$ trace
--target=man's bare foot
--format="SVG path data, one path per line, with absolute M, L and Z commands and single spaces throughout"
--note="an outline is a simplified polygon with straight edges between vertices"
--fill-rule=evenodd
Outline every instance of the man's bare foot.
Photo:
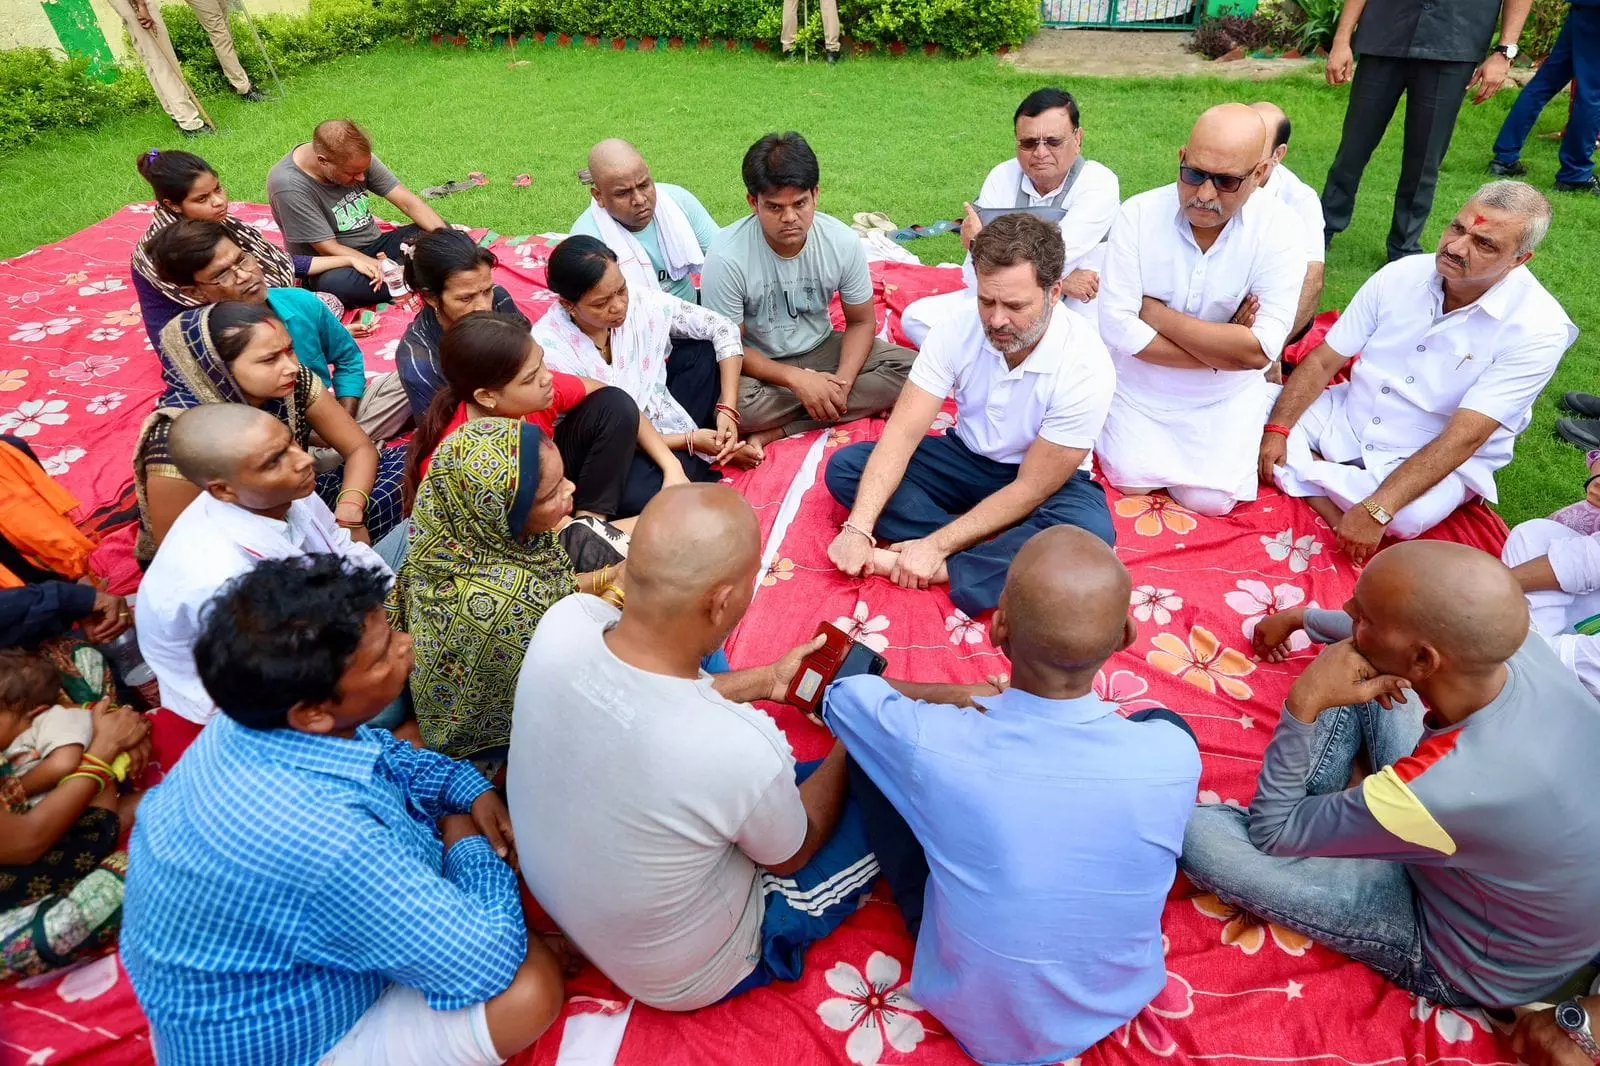
M 1337 529 L 1345 513 L 1329 498 L 1321 496 L 1304 497 L 1306 502 L 1332 529 Z
M 763 449 L 769 444 L 784 437 L 784 433 L 781 426 L 748 435 L 746 439 L 746 445 L 754 444 L 759 448 Z
M 888 548 L 874 547 L 872 551 L 872 558 L 865 576 L 878 576 L 888 578 L 892 572 L 899 557 L 899 553 Z

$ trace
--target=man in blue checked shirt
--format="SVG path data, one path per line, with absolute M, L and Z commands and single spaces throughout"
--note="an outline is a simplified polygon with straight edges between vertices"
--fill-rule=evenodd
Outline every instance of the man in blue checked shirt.
M 556 1017 L 563 1001 L 562 970 L 549 950 L 526 930 L 511 854 L 514 843 L 505 806 L 474 767 L 408 745 L 365 725 L 399 695 L 413 666 L 412 639 L 391 629 L 382 607 L 389 577 L 326 554 L 262 562 L 224 588 L 211 605 L 195 650 L 201 680 L 221 712 L 143 805 L 131 848 L 121 949 L 163 1066 L 231 1063 L 282 1066 L 474 1066 L 499 1062 L 531 1045 Z

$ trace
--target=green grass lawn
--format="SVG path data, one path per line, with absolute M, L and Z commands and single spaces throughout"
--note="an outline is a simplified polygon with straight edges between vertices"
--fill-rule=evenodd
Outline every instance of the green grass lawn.
M 482 170 L 493 184 L 440 202 L 445 217 L 511 234 L 563 231 L 587 204 L 587 192 L 574 178 L 592 142 L 623 135 L 642 147 L 658 179 L 690 186 L 722 223 L 746 211 L 738 167 L 745 147 L 770 129 L 799 129 L 822 159 L 821 208 L 839 216 L 875 208 L 902 225 L 957 217 L 992 165 L 1012 153 L 1009 118 L 1020 97 L 1043 83 L 1066 84 L 1082 102 L 1086 152 L 1118 173 L 1124 196 L 1174 180 L 1177 150 L 1199 110 L 1221 101 L 1271 98 L 1296 121 L 1289 166 L 1319 189 L 1338 140 L 1347 95 L 1309 74 L 1257 84 L 1216 79 L 1122 80 L 1022 75 L 991 59 L 960 61 L 918 58 L 851 60 L 837 67 L 780 63 L 760 54 L 628 53 L 543 48 L 471 51 L 395 45 L 298 74 L 286 83 L 288 101 L 251 105 L 220 97 L 205 101 L 224 133 L 186 143 L 159 111 L 135 114 L 90 131 L 53 133 L 0 161 L 0 257 L 66 236 L 149 194 L 133 167 L 136 154 L 152 147 L 188 147 L 211 160 L 235 199 L 262 201 L 267 170 L 322 118 L 352 116 L 372 131 L 380 156 L 415 190 Z M 1562 391 L 1595 387 L 1600 344 L 1586 334 L 1568 356 L 1500 480 L 1503 515 L 1512 523 L 1541 514 L 1582 495 L 1582 456 L 1551 433 Z M 1555 226 L 1531 268 L 1583 329 L 1600 319 L 1595 238 L 1600 232 L 1600 201 L 1573 195 L 1557 197 Z M 1331 249 L 1324 308 L 1340 307 L 1381 264 L 1399 158 L 1399 118 L 1369 169 L 1354 224 Z M 1490 145 L 1514 95 L 1508 92 L 1481 108 L 1466 107 L 1440 180 L 1429 245 L 1460 202 L 1483 180 Z M 1556 169 L 1556 144 L 1535 137 L 1525 155 L 1535 182 L 1547 187 Z M 960 243 L 950 235 L 908 245 L 926 262 L 956 261 Z M 1559 128 L 1566 111 L 1559 99 L 1536 132 Z M 516 189 L 511 179 L 524 171 L 535 178 L 532 189 Z

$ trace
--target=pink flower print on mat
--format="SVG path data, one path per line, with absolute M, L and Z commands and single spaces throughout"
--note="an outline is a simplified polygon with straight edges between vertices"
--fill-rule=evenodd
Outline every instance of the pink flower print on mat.
M 128 208 L 131 213 L 138 214 L 150 215 L 155 213 L 156 207 L 153 203 L 137 203 L 130 204 Z
M 99 295 L 122 291 L 126 289 L 126 285 L 120 278 L 108 277 L 101 281 L 84 284 L 78 288 L 78 295 L 83 296 Z
M 1146 659 L 1152 666 L 1177 676 L 1205 692 L 1215 694 L 1219 688 L 1227 695 L 1238 700 L 1249 700 L 1253 694 L 1251 687 L 1239 679 L 1253 672 L 1257 666 L 1241 652 L 1225 646 L 1205 627 L 1193 626 L 1187 644 L 1174 633 L 1164 631 L 1152 639 L 1152 650 L 1146 654 Z
M 46 321 L 20 323 L 8 339 L 28 343 L 35 343 L 48 337 L 65 333 L 83 320 L 77 317 L 56 317 Z
M 1178 1042 L 1165 1025 L 1166 1020 L 1186 1018 L 1194 1012 L 1193 988 L 1186 979 L 1169 970 L 1167 985 L 1145 1008 L 1128 1023 L 1115 1032 L 1114 1036 L 1126 1048 L 1135 1037 L 1147 1051 L 1164 1058 L 1173 1056 L 1178 1050 Z
M 26 386 L 29 371 L 25 369 L 16 369 L 12 370 L 0 370 L 0 392 L 7 392 L 18 391 Z
M 1162 589 L 1152 585 L 1141 585 L 1133 589 L 1130 596 L 1130 604 L 1134 618 L 1138 621 L 1145 622 L 1153 619 L 1157 623 L 1163 625 L 1170 623 L 1173 613 L 1183 607 L 1183 600 L 1171 589 Z
M 1235 947 L 1247 955 L 1256 955 L 1270 939 L 1283 953 L 1296 957 L 1304 956 L 1313 943 L 1311 939 L 1297 932 L 1266 921 L 1211 894 L 1193 897 L 1192 903 L 1200 913 L 1224 923 L 1221 935 L 1221 943 Z
M 114 374 L 128 361 L 127 357 L 120 357 L 101 355 L 93 355 L 79 361 L 51 370 L 49 376 L 77 383 L 90 383 L 97 379 Z
M 102 324 L 116 326 L 131 326 L 139 324 L 142 318 L 142 313 L 137 302 L 128 308 L 111 311 L 102 318 Z
M 52 456 L 45 457 L 41 461 L 41 466 L 46 473 L 53 477 L 59 477 L 65 475 L 73 464 L 85 456 L 86 452 L 84 448 L 74 446 L 63 449 Z
M 945 624 L 949 637 L 949 642 L 954 645 L 967 644 L 978 644 L 983 640 L 986 630 L 984 624 L 974 620 L 957 608 L 952 615 L 946 617 Z
M 1131 671 L 1118 669 L 1107 675 L 1103 669 L 1097 673 L 1093 683 L 1093 692 L 1101 700 L 1117 704 L 1123 714 L 1132 714 L 1142 710 L 1158 708 L 1162 706 L 1158 701 L 1144 697 L 1149 689 L 1148 682 Z
M 88 276 L 87 272 L 83 271 L 75 271 L 62 277 L 60 284 L 65 285 L 77 285 L 87 280 Z
M 888 646 L 888 638 L 883 634 L 890 627 L 890 620 L 884 615 L 873 616 L 870 607 L 863 601 L 858 601 L 851 617 L 840 617 L 833 623 L 849 637 L 866 645 L 881 654 Z
M 378 347 L 374 353 L 375 357 L 380 360 L 391 362 L 395 360 L 399 343 L 399 339 L 394 339 L 386 342 Z
M 936 415 L 930 427 L 930 433 L 934 435 L 943 435 L 957 424 L 957 415 L 952 413 L 941 410 Z
M 1258 624 L 1268 616 L 1301 606 L 1305 600 L 1305 591 L 1294 584 L 1283 583 L 1270 587 L 1264 582 L 1249 579 L 1236 581 L 1236 589 L 1225 594 L 1224 601 L 1232 609 L 1246 617 L 1242 625 L 1242 633 L 1250 641 Z M 1303 631 L 1297 630 L 1288 641 L 1292 652 L 1299 652 L 1310 646 L 1310 640 Z M 1314 603 L 1306 606 L 1314 607 Z
M 795 574 L 795 565 L 792 559 L 786 558 L 779 558 L 772 567 L 761 579 L 761 586 L 770 587 L 777 585 L 780 581 L 792 580 Z
M 118 408 L 127 399 L 126 395 L 119 392 L 110 392 L 93 397 L 86 405 L 87 412 L 93 415 L 105 415 Z
M 60 425 L 68 421 L 69 416 L 64 413 L 68 403 L 63 400 L 31 400 L 22 403 L 15 409 L 0 415 L 0 433 L 8 433 L 20 437 L 36 436 L 42 427 Z
M 106 342 L 115 341 L 125 335 L 125 331 L 121 329 L 103 327 L 92 330 L 88 335 L 88 340 L 96 342 Z
M 1448 1043 L 1459 1043 L 1472 1040 L 1477 1036 L 1477 1028 L 1486 1034 L 1492 1032 L 1491 1025 L 1481 1012 L 1473 1009 L 1451 1008 L 1439 1006 L 1425 999 L 1415 998 L 1410 1016 L 1425 1023 L 1431 1018 L 1441 1039 Z
M 839 996 L 824 1000 L 815 1008 L 820 1020 L 832 1030 L 849 1033 L 844 1044 L 848 1060 L 861 1066 L 879 1066 L 886 1044 L 904 1056 L 915 1051 L 926 1035 L 922 1021 L 914 1016 L 924 1010 L 906 993 L 906 986 L 901 984 L 902 967 L 899 961 L 885 953 L 874 951 L 867 961 L 865 977 L 854 965 L 840 961 L 824 974 L 826 982 Z
M 1218 792 L 1210 790 L 1200 790 L 1197 796 L 1197 806 L 1226 806 L 1242 810 L 1243 806 L 1238 800 L 1231 798 L 1223 799 Z
M 850 432 L 842 429 L 835 428 L 829 431 L 825 447 L 830 448 L 841 447 L 850 443 L 852 438 Z
M 1271 537 L 1261 536 L 1260 540 L 1269 558 L 1275 561 L 1288 561 L 1290 571 L 1294 573 L 1303 573 L 1309 569 L 1311 560 L 1314 556 L 1321 554 L 1324 545 L 1311 533 L 1295 539 L 1291 530 L 1284 530 Z

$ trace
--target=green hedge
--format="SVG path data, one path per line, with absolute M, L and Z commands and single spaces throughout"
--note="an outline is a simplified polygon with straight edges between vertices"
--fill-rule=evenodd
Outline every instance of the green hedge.
M 362 51 L 391 38 L 426 40 L 437 34 L 485 42 L 498 35 L 552 32 L 581 37 L 777 40 L 781 19 L 780 0 L 313 0 L 311 12 L 302 16 L 266 14 L 254 21 L 279 74 Z M 153 93 L 135 61 L 110 85 L 86 76 L 86 61 L 63 59 L 42 48 L 0 52 L 0 152 L 18 147 L 48 129 L 93 126 L 114 113 L 154 105 Z M 976 55 L 1023 42 L 1040 27 L 1038 0 L 840 0 L 844 35 L 872 44 L 938 45 L 956 55 Z M 172 4 L 162 7 L 163 18 L 191 86 L 202 96 L 229 90 L 206 35 L 187 5 Z M 240 16 L 233 19 L 242 64 L 259 85 L 267 81 L 262 55 L 249 44 L 249 29 Z M 820 4 L 813 0 L 811 16 L 799 35 L 801 47 L 822 47 Z

